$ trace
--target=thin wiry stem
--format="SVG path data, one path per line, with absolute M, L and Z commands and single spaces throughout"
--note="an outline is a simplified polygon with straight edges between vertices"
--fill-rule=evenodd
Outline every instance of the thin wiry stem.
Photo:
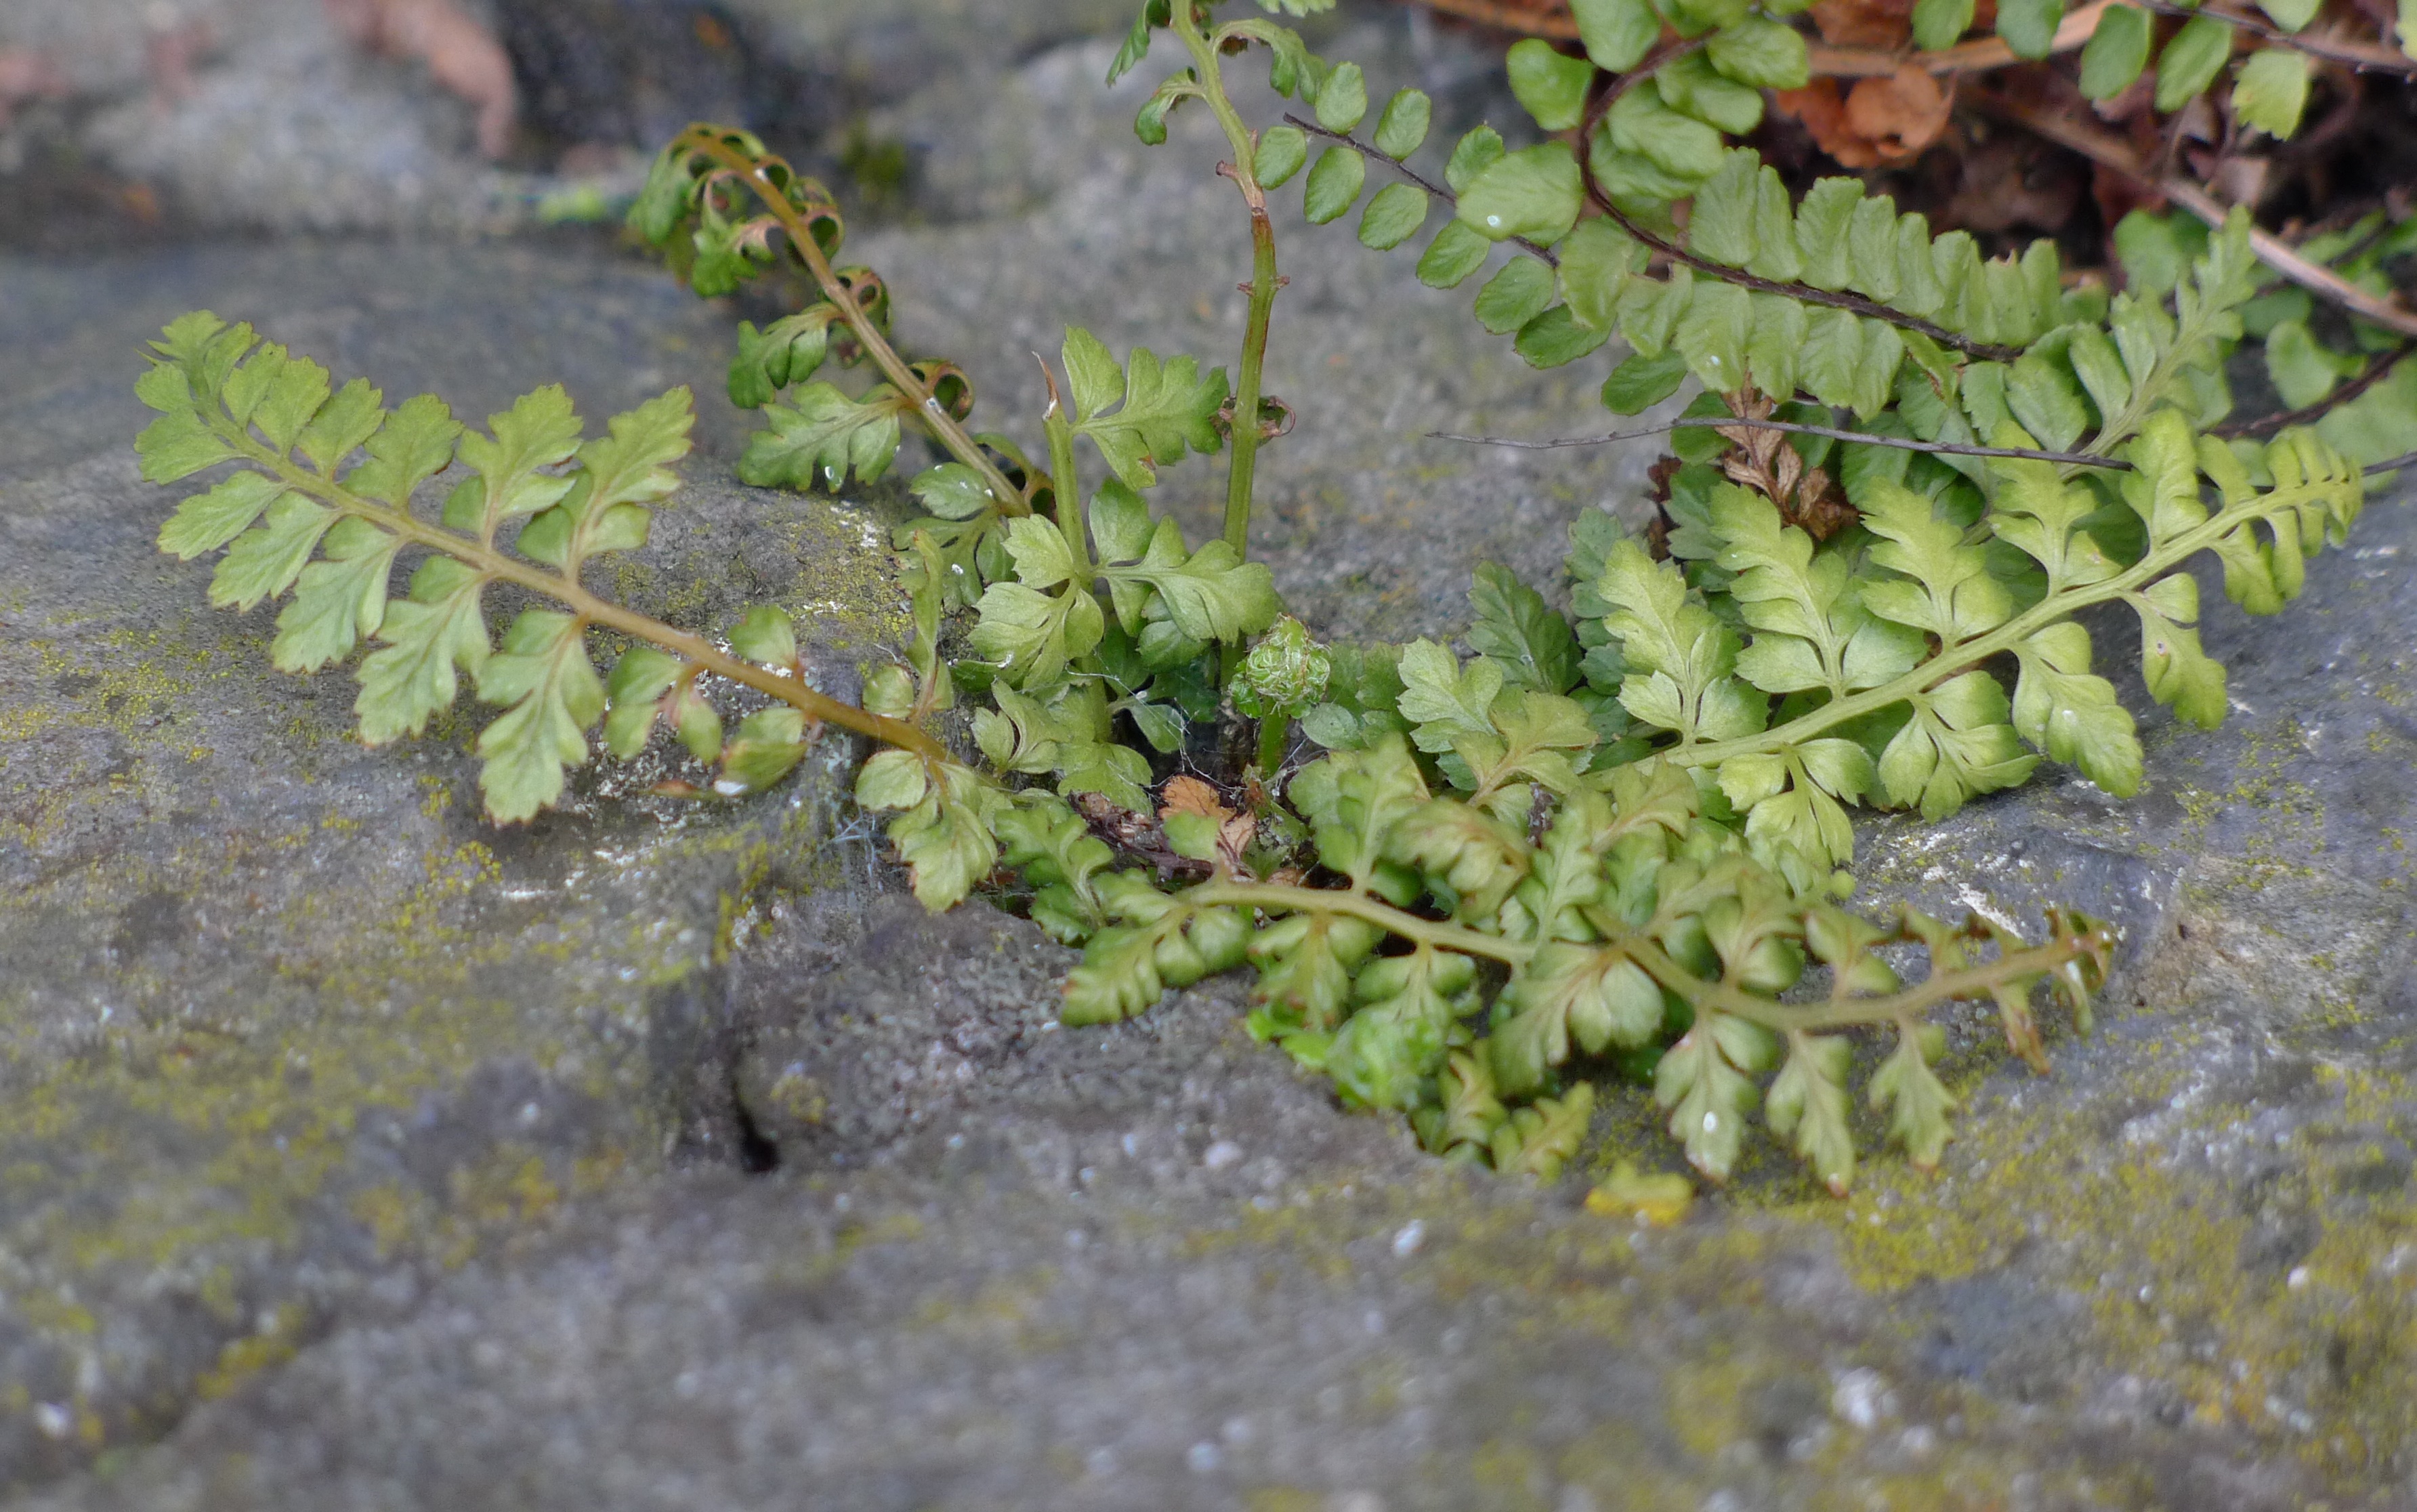
M 1664 43 L 1624 74 L 1610 77 L 1608 84 L 1598 82 L 1592 85 L 1596 92 L 1590 102 L 1589 119 L 1582 121 L 1576 142 L 1582 157 L 1586 142 L 1592 133 L 1592 123 L 1625 93 L 1654 75 L 1661 67 L 1709 46 L 1710 37 L 1701 37 L 1692 40 Z
M 2021 357 L 2021 349 L 1981 342 L 1880 302 L 1841 291 L 1822 290 L 1809 285 L 1762 278 L 1695 254 L 1635 222 L 1613 204 L 1596 181 L 1589 160 L 1580 158 L 1588 197 L 1635 239 L 1667 258 L 1722 281 L 1759 292 L 1777 294 L 1803 302 L 1839 309 L 1920 333 L 1940 344 L 1983 359 L 2010 362 Z
M 1449 187 L 1436 183 L 1409 167 L 1406 162 L 1349 133 L 1331 130 L 1317 123 L 1287 113 L 1285 121 L 1311 134 L 1347 145 L 1388 165 L 1398 175 L 1452 208 L 1457 206 L 1457 196 Z M 1649 77 L 1663 65 L 1705 47 L 1705 38 L 1667 45 L 1602 88 L 1601 108 L 1604 109 L 1627 90 Z M 1524 237 L 1513 237 L 1510 242 L 1550 266 L 1558 267 L 1558 254 L 1549 247 Z M 1580 130 L 1581 151 L 1585 132 Z
M 2149 10 L 2179 19 L 2206 14 L 2272 42 L 2357 71 L 2391 72 L 2406 76 L 2417 75 L 2417 61 L 2390 50 L 2289 33 L 2214 0 L 2195 10 L 2166 0 L 2141 0 Z
M 2377 356 L 2358 377 L 2341 386 L 2322 399 L 2307 405 L 2241 421 L 2227 421 L 2210 427 L 2208 434 L 2220 437 L 2253 436 L 2294 425 L 2311 423 L 2340 405 L 2349 403 L 2384 379 L 2407 355 L 2417 348 L 2415 342 Z
M 1975 94 L 1975 101 L 1984 111 L 2017 125 L 2179 204 L 2212 227 L 2221 229 L 2230 212 L 2201 187 L 2172 176 L 2161 178 L 2126 145 L 2075 123 L 1994 95 Z M 2404 336 L 2417 337 L 2417 312 L 2350 283 L 2335 272 L 2309 259 L 2273 235 L 2252 226 L 2249 241 L 2255 255 L 2284 277 L 2345 308 L 2358 317 Z
M 1687 417 L 1652 426 L 1594 436 L 1537 440 L 1430 432 L 1428 438 L 1530 450 L 1548 450 L 1594 446 L 1648 437 L 1685 428 L 1751 428 L 1813 435 L 1844 442 L 1873 445 L 1922 452 L 2045 461 L 2062 465 L 2130 471 L 2133 465 L 2121 459 L 2034 449 L 1987 447 L 1912 439 L 1796 422 L 1738 417 Z
M 1842 309 L 1920 332 L 1942 344 L 1982 358 L 2009 362 L 2021 355 L 2018 349 L 1976 342 L 1930 322 L 1858 296 L 1763 278 L 1699 257 L 1641 227 L 1617 209 L 1595 185 L 1589 165 L 1584 174 L 1589 193 L 1594 204 L 1636 239 L 1667 257 L 1725 282 L 1758 291 L 1782 295 L 1804 302 Z M 1311 134 L 1345 145 L 1386 164 L 1399 176 L 1451 206 L 1458 203 L 1452 191 L 1351 133 L 1335 131 L 1289 113 L 1284 120 Z M 1603 111 L 1627 88 L 1650 75 L 1651 69 L 1695 49 L 1697 42 L 1674 48 L 1618 79 L 1606 88 L 1581 130 L 1579 158 L 1585 163 L 1584 141 Z M 1508 239 L 1526 252 L 1558 268 L 1558 252 L 1525 237 Z
M 1444 922 L 1422 919 L 1360 893 L 1257 882 L 1213 881 L 1193 887 L 1179 895 L 1186 902 L 1204 907 L 1231 905 L 1279 912 L 1322 912 L 1356 918 L 1412 941 L 1521 966 L 1532 957 L 1536 947 Z

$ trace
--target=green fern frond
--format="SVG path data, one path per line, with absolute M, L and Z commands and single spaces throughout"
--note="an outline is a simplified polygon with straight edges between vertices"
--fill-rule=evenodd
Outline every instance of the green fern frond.
M 1569 1100 L 1537 1102 L 1534 1116 L 1502 1113 L 1503 1103 L 1553 1092 L 1558 1077 L 1583 1059 L 1659 1047 L 1656 1092 L 1692 1161 L 1714 1178 L 1732 1170 L 1780 1044 L 1792 1052 L 1771 1092 L 1771 1123 L 1838 1190 L 1852 1176 L 1841 1031 L 1893 1025 L 1902 1043 L 1870 1088 L 1915 1160 L 1935 1162 L 1951 1105 L 1928 1068 L 1921 1016 L 1943 1001 L 1983 998 L 2028 1018 L 2030 988 L 2052 979 L 2081 1013 L 2112 949 L 2108 931 L 2075 915 L 2052 914 L 2048 942 L 2033 947 L 1977 919 L 1958 931 L 1908 909 L 1893 927 L 1866 923 L 1802 892 L 1744 852 L 1739 836 L 1702 817 L 1702 797 L 1681 771 L 1663 763 L 1616 768 L 1561 805 L 1549 835 L 1534 845 L 1458 802 L 1417 799 L 1410 748 L 1395 735 L 1364 753 L 1340 753 L 1303 771 L 1328 865 L 1366 867 L 1353 886 L 1330 892 L 1245 879 L 1212 880 L 1169 897 L 1140 890 L 1132 923 L 1095 937 L 1068 989 L 1069 1014 L 1087 1021 L 1141 1012 L 1166 984 L 1170 952 L 1201 909 L 1239 909 L 1282 916 L 1249 939 L 1259 978 L 1252 1029 L 1334 1077 L 1351 1102 L 1406 1110 L 1431 1147 L 1477 1146 L 1507 1170 L 1566 1136 Z M 1931 974 L 1908 986 L 1877 953 L 1905 942 L 1931 952 Z M 1500 962 L 1510 975 L 1489 1013 L 1477 987 L 1476 960 Z M 1828 976 L 1827 992 L 1808 997 L 1799 985 L 1811 964 Z M 1370 854 L 1406 869 L 1378 887 Z M 1449 912 L 1451 923 L 1405 909 L 1422 904 Z M 1402 955 L 1376 951 L 1388 935 L 1407 948 Z
M 325 370 L 205 312 L 180 319 L 163 331 L 137 393 L 161 415 L 136 442 L 146 478 L 167 483 L 228 462 L 238 469 L 183 501 L 160 532 L 161 549 L 187 560 L 224 549 L 209 588 L 213 603 L 245 610 L 289 594 L 269 653 L 281 670 L 312 672 L 381 641 L 359 665 L 358 732 L 372 745 L 417 734 L 458 698 L 460 676 L 472 678 L 480 699 L 502 708 L 476 741 L 487 812 L 499 822 L 524 821 L 561 800 L 568 769 L 585 763 L 598 723 L 616 754 L 633 755 L 661 716 L 701 759 L 718 759 L 722 791 L 752 791 L 789 771 L 808 749 L 808 720 L 834 723 L 903 746 L 918 760 L 938 756 L 938 744 L 912 725 L 826 698 L 796 677 L 794 641 L 773 609 L 757 609 L 724 653 L 702 636 L 637 615 L 587 590 L 580 573 L 593 557 L 644 545 L 655 509 L 673 493 L 693 418 L 688 390 L 678 389 L 612 420 L 606 436 L 586 440 L 560 388 L 540 389 L 489 420 L 490 435 L 465 430 L 436 397 L 422 394 L 388 413 L 375 390 L 357 380 L 332 394 Z M 728 747 L 694 684 L 707 672 L 772 696 L 779 706 L 749 715 Z M 500 582 L 555 604 L 524 608 L 496 640 L 482 605 L 486 588 Z M 638 640 L 606 680 L 595 668 L 587 636 L 599 628 Z M 456 460 L 468 471 L 431 520 L 419 510 L 419 491 Z M 403 553 L 421 554 L 404 594 L 391 597 L 391 578 Z M 509 545 L 496 539 L 518 521 Z

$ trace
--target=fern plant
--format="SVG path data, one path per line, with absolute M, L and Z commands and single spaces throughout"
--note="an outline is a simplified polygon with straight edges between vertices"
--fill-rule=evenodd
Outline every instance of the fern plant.
M 1846 806 L 1870 800 L 1943 818 L 1972 796 L 2020 783 L 2043 755 L 2072 765 L 2116 797 L 2136 791 L 2142 764 L 2133 718 L 2091 667 L 2093 647 L 2073 614 L 2114 599 L 2136 611 L 2150 693 L 2202 726 L 2224 716 L 2224 672 L 2198 646 L 2197 581 L 2180 569 L 2205 549 L 2223 558 L 2227 593 L 2254 612 L 2272 612 L 2299 589 L 2308 555 L 2343 539 L 2364 497 L 2361 469 L 2305 430 L 2266 445 L 2207 435 L 2231 408 L 2223 367 L 2260 284 L 2246 212 L 2236 211 L 2162 298 L 2063 283 L 2051 242 L 1986 262 L 1964 232 L 1931 237 L 1925 221 L 1847 178 L 1823 179 L 1798 202 L 1750 149 L 1730 148 L 1693 189 L 1683 245 L 1641 224 L 1619 180 L 1617 115 L 1634 88 L 1598 111 L 1588 167 L 1560 141 L 1510 154 L 1488 127 L 1460 138 L 1446 174 L 1459 192 L 1406 176 L 1414 139 L 1361 144 L 1351 87 L 1288 130 L 1335 138 L 1325 160 L 1375 154 L 1453 210 L 1419 262 L 1425 282 L 1448 287 L 1474 274 L 1497 241 L 1518 248 L 1477 294 L 1476 316 L 1540 367 L 1573 361 L 1619 332 L 1632 350 L 1604 381 L 1605 405 L 1628 413 L 1670 397 L 1692 376 L 1705 390 L 1687 414 L 1711 435 L 1685 446 L 1651 541 L 1619 540 L 1590 520 L 1573 573 L 1589 695 L 1619 707 L 1605 731 L 1710 776 L 1738 811 L 1757 851 L 1803 885 L 1852 855 Z M 1360 239 L 1377 246 L 1407 239 L 1372 200 Z M 1527 100 L 1548 128 L 1567 114 L 1529 72 Z M 1313 717 L 1311 736 L 1350 748 L 1358 729 Z M 1312 183 L 1304 201 L 1311 221 L 1342 214 Z M 1570 58 L 1573 99 L 1595 65 Z M 2011 689 L 1988 665 L 2013 657 Z
M 757 604 L 716 634 L 640 616 L 585 585 L 591 560 L 642 544 L 689 443 L 690 396 L 675 389 L 586 439 L 559 389 L 539 389 L 473 432 L 429 395 L 398 405 L 207 313 L 169 326 L 138 390 L 162 416 L 139 439 L 146 476 L 166 483 L 232 465 L 162 527 L 161 547 L 188 559 L 222 549 L 210 598 L 243 610 L 283 597 L 271 659 L 296 672 L 361 657 L 360 735 L 372 744 L 415 735 L 469 682 L 499 713 L 477 739 L 489 813 L 509 823 L 555 802 L 598 729 L 616 756 L 676 740 L 726 798 L 779 782 L 832 725 L 877 742 L 855 782 L 932 909 L 985 890 L 1085 953 L 1065 986 L 1070 1024 L 1142 1014 L 1167 990 L 1247 963 L 1257 971 L 1250 1030 L 1330 1077 L 1346 1103 L 1398 1111 L 1438 1154 L 1549 1177 L 1578 1151 L 1601 1077 L 1647 1081 L 1692 1164 L 1713 1179 L 1734 1169 L 1755 1111 L 1825 1185 L 1844 1191 L 1857 1161 L 1851 1036 L 1887 1036 L 1863 1090 L 1884 1137 L 1932 1166 L 1950 1130 L 1933 1009 L 1964 999 L 1995 1004 L 2011 1051 L 2044 1070 L 2043 983 L 2085 1028 L 2113 945 L 2105 925 L 2054 909 L 2035 943 L 1988 921 L 1847 912 L 1854 804 L 1917 807 L 1934 819 L 2054 758 L 2120 795 L 2140 783 L 2139 744 L 2075 613 L 2115 600 L 2136 612 L 2151 694 L 2206 725 L 2223 717 L 2223 672 L 2197 643 L 2195 557 L 2215 552 L 2236 601 L 2272 613 L 2357 515 L 2362 472 L 2309 429 L 2224 440 L 2224 360 L 2261 287 L 2246 218 L 2233 217 L 2162 294 L 2066 286 L 2048 247 L 1994 260 L 1842 179 L 1796 199 L 1750 151 L 1713 145 L 1698 176 L 1648 180 L 1682 117 L 1785 79 L 1792 34 L 1769 12 L 1671 17 L 1703 42 L 1661 57 L 1656 95 L 1514 53 L 1514 83 L 1549 130 L 1572 99 L 1589 160 L 1558 141 L 1514 152 L 1485 128 L 1460 138 L 1437 185 L 1410 170 L 1433 111 L 1415 89 L 1371 112 L 1364 77 L 1263 15 L 1218 22 L 1206 0 L 1148 0 L 1114 71 L 1171 35 L 1186 57 L 1135 122 L 1147 143 L 1189 101 L 1216 118 L 1254 249 L 1243 340 L 1233 371 L 1066 333 L 1033 450 L 968 425 L 974 392 L 957 367 L 900 353 L 878 273 L 838 264 L 845 226 L 828 193 L 738 130 L 692 127 L 660 156 L 631 221 L 705 296 L 773 273 L 800 281 L 798 312 L 738 332 L 730 395 L 766 417 L 738 466 L 752 483 L 831 490 L 881 478 L 915 430 L 939 453 L 907 486 L 926 512 L 896 532 L 912 634 L 852 706 L 809 687 L 787 618 Z M 1248 540 L 1258 453 L 1291 420 L 1261 380 L 1281 287 L 1270 191 L 1301 174 L 1309 220 L 1336 221 L 1361 198 L 1372 157 L 1401 177 L 1368 201 L 1360 239 L 1399 247 L 1444 203 L 1420 276 L 1456 286 L 1513 244 L 1476 298 L 1477 316 L 1540 365 L 1577 361 L 1622 336 L 1605 403 L 1634 412 L 1699 380 L 1647 530 L 1583 513 L 1567 559 L 1572 613 L 1493 565 L 1474 573 L 1467 656 L 1441 643 L 1327 647 L 1287 614 Z M 1148 496 L 1191 457 L 1224 458 L 1224 528 L 1195 547 Z M 1252 48 L 1307 116 L 1253 130 L 1227 92 L 1225 69 Z M 530 597 L 497 636 L 484 604 L 494 584 Z M 1636 64 L 1653 40 L 1626 11 L 1615 53 Z

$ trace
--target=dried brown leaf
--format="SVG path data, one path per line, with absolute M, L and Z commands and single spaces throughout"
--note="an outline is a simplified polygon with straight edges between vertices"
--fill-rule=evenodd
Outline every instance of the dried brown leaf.
M 1842 97 L 1836 80 L 1817 79 L 1804 88 L 1774 92 L 1773 102 L 1778 111 L 1803 123 L 1822 150 L 1846 168 L 1865 168 L 1908 161 L 1939 138 L 1949 121 L 1952 94 L 1920 65 L 1907 62 L 1890 76 L 1860 79 Z
M 1793 509 L 1786 512 L 1789 523 L 1802 527 L 1816 542 L 1823 542 L 1859 521 L 1861 516 L 1825 468 L 1816 467 L 1808 470 L 1799 485 Z
M 1889 78 L 1860 80 L 1846 97 L 1844 115 L 1847 128 L 1871 145 L 1881 162 L 1908 161 L 1937 140 L 1946 129 L 1950 115 L 1951 95 L 1921 67 L 1908 63 Z
M 1231 813 L 1214 786 L 1197 777 L 1185 774 L 1170 778 L 1162 790 L 1161 819 L 1179 814 L 1199 814 L 1223 822 Z
M 1243 862 L 1243 855 L 1257 835 L 1258 820 L 1247 813 L 1227 817 L 1220 826 L 1218 847 L 1224 869 L 1237 876 L 1249 876 L 1248 870 Z
M 1873 145 L 1854 132 L 1847 124 L 1843 96 L 1835 79 L 1817 78 L 1803 88 L 1775 91 L 1771 99 L 1773 108 L 1780 114 L 1796 119 L 1805 127 L 1822 151 L 1842 166 L 1854 170 L 1877 166 L 1880 160 Z
M 1910 38 L 1911 0 L 1820 0 L 1810 8 L 1810 13 L 1824 40 L 1834 46 L 1893 50 L 1905 46 Z
M 1981 233 L 2004 233 L 2021 227 L 2050 234 L 2062 230 L 2077 207 L 2087 185 L 2087 172 L 2068 155 L 2018 133 L 1999 133 L 1969 145 L 1957 167 L 1957 186 L 1939 222 Z
M 1738 449 L 1721 457 L 1720 467 L 1730 480 L 1760 492 L 1776 505 L 1785 524 L 1803 528 L 1816 542 L 1822 542 L 1860 520 L 1860 514 L 1846 498 L 1825 468 L 1804 466 L 1801 456 L 1782 432 L 1764 428 L 1741 426 L 1713 428 Z M 1748 392 L 1726 396 L 1733 413 L 1747 419 L 1768 419 L 1776 407 L 1767 396 Z

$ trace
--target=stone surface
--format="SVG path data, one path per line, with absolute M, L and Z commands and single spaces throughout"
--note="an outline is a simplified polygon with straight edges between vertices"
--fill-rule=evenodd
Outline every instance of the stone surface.
M 422 64 L 366 54 L 343 36 L 320 0 L 102 0 L 102 4 L 14 6 L 0 21 L 0 43 L 56 60 L 68 92 L 22 110 L 0 134 L 0 170 L 42 196 L 43 215 L 82 235 L 144 236 L 162 224 L 289 231 L 433 228 L 455 230 L 524 220 L 545 187 L 528 176 L 492 168 L 477 156 L 472 107 L 433 85 Z M 10 240 L 57 241 L 50 228 L 27 217 L 9 228 Z
M 753 127 L 806 163 L 880 200 L 913 169 L 903 144 L 866 130 L 867 114 L 920 87 L 955 91 L 1057 43 L 1123 28 L 1124 0 L 1029 0 L 981 7 L 980 27 L 966 0 L 445 0 L 508 57 L 517 103 L 514 130 L 497 160 L 481 153 L 476 106 L 448 90 L 464 68 L 367 50 L 336 23 L 332 0 L 24 0 L 0 10 L 0 53 L 39 61 L 41 87 L 27 98 L 0 97 L 0 192 L 31 212 L 0 223 L 0 243 L 64 247 L 211 231 L 491 234 L 551 221 L 608 220 L 637 190 L 647 157 L 682 126 L 698 117 Z
M 8 1151 L 0 1218 L 0 1479 L 17 1485 L 164 1426 L 190 1400 L 293 1349 L 342 1304 L 409 1288 L 411 1264 L 456 1260 L 526 1213 L 687 1148 L 728 1149 L 737 1136 L 716 1046 L 728 1028 L 722 1004 L 680 985 L 726 939 L 725 901 L 776 877 L 802 886 L 849 855 L 831 836 L 829 762 L 756 803 L 700 811 L 644 795 L 666 762 L 585 771 L 564 813 L 504 832 L 479 819 L 465 710 L 425 740 L 371 752 L 351 741 L 350 678 L 286 679 L 266 664 L 269 613 L 236 617 L 205 606 L 206 566 L 175 564 L 152 544 L 169 495 L 140 482 L 125 438 L 143 419 L 125 389 L 142 337 L 170 312 L 209 304 L 396 386 L 437 380 L 473 418 L 564 372 L 592 421 L 676 377 L 716 378 L 703 344 L 727 327 L 652 272 L 577 249 L 522 246 L 439 256 L 386 247 L 175 253 L 81 267 L 10 266 L 12 347 L 8 478 L 0 512 L 0 1141 Z M 620 595 L 710 627 L 762 596 L 798 609 L 814 665 L 840 689 L 896 621 L 877 518 L 838 503 L 739 489 L 709 460 L 646 550 L 616 570 Z M 143 291 L 93 320 L 120 277 Z M 706 429 L 726 437 L 734 420 L 724 403 Z
M 1448 1509 L 2417 1506 L 2417 1227 L 2411 1224 L 2417 946 L 2408 898 L 2417 518 L 2381 500 L 2279 620 L 2248 620 L 2209 589 L 2208 648 L 2232 667 L 2233 719 L 2212 736 L 2149 717 L 2144 792 L 2118 805 L 2056 770 L 1942 826 L 1867 825 L 1862 902 L 1993 910 L 2031 927 L 2049 900 L 2092 908 L 2125 927 L 2124 965 L 2088 1043 L 2051 1024 L 2052 1078 L 2023 1072 L 1980 1013 L 1950 1016 L 1961 1132 L 1935 1180 L 1877 1154 L 1836 1202 L 1769 1146 L 1671 1230 L 1587 1214 L 1583 1190 L 1617 1158 L 1676 1166 L 1643 1092 L 1606 1086 L 1594 1146 L 1548 1191 L 1444 1168 L 1239 1033 L 1240 982 L 1208 983 L 1113 1031 L 1055 1028 L 1051 986 L 1071 955 L 981 904 L 933 920 L 913 908 L 820 777 L 737 809 L 677 810 L 599 766 L 570 811 L 510 832 L 477 821 L 465 717 L 400 749 L 363 753 L 343 738 L 349 681 L 269 673 L 266 619 L 206 609 L 205 573 L 150 549 L 168 497 L 132 474 L 131 351 L 166 316 L 208 304 L 401 393 L 435 387 L 471 417 L 561 375 L 592 418 L 682 380 L 706 409 L 696 482 L 617 591 L 703 626 L 761 593 L 810 609 L 827 676 L 844 681 L 895 627 L 875 550 L 895 490 L 859 505 L 753 494 L 725 479 L 746 423 L 715 396 L 731 319 L 596 241 L 218 243 L 0 266 L 0 1496 L 27 1508 L 650 1507 Z M 1269 374 L 1300 424 L 1265 452 L 1258 530 L 1285 593 L 1327 634 L 1453 634 L 1471 565 L 1491 557 L 1548 581 L 1578 509 L 1634 507 L 1649 451 L 1510 453 L 1422 439 L 1431 429 L 1576 435 L 1606 425 L 1590 391 L 1610 356 L 1535 374 L 1391 255 L 1279 215 L 1288 287 Z M 983 394 L 977 420 L 1028 435 L 1062 327 L 1230 361 L 1247 244 L 1198 115 L 1153 152 L 1125 134 L 1142 78 L 1103 96 L 1101 43 L 1011 58 L 947 54 L 980 84 L 897 101 L 873 126 L 917 151 L 904 223 L 859 229 L 848 252 L 889 278 L 908 344 L 965 362 Z M 1486 108 L 1472 49 L 1362 15 L 1335 45 L 1466 115 Z M 1216 474 L 1192 462 L 1156 491 L 1196 535 L 1215 527 Z M 2139 710 L 2130 631 L 2107 622 L 2099 658 Z M 1074 12 L 1032 7 L 1034 48 Z

